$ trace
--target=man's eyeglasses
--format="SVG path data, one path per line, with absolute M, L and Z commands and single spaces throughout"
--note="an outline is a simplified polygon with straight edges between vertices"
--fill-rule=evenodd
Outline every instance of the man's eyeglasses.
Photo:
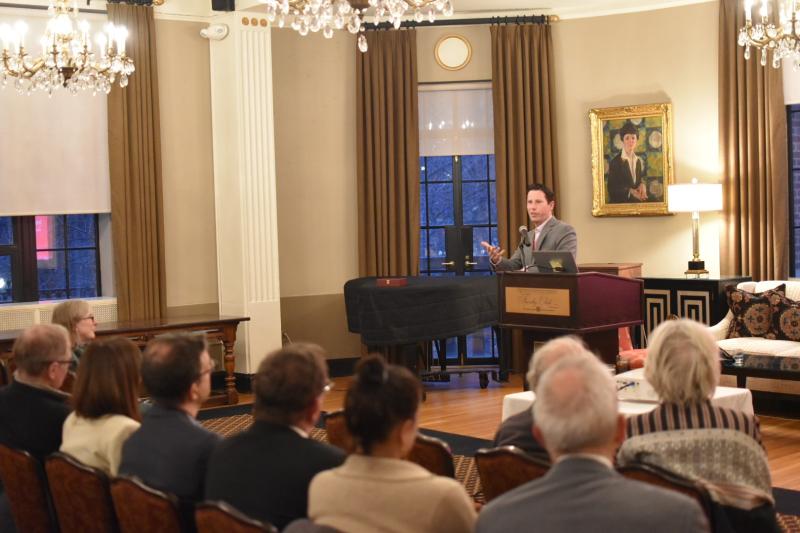
M 63 364 L 68 365 L 72 363 L 72 359 L 67 359 L 69 360 L 51 360 L 47 362 L 50 363 Z

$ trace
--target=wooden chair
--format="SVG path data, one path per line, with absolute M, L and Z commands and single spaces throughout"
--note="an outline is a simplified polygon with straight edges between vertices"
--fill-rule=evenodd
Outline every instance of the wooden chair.
M 676 491 L 695 499 L 704 511 L 713 532 L 713 514 L 712 501 L 709 493 L 703 486 L 694 481 L 656 466 L 642 463 L 636 463 L 616 468 L 626 478 L 639 481 L 663 488 Z
M 478 450 L 475 455 L 475 461 L 483 490 L 484 497 L 487 503 L 498 496 L 525 483 L 543 476 L 548 472 L 550 465 L 545 461 L 532 457 L 517 447 L 511 446 L 504 446 L 495 448 Z
M 109 489 L 109 478 L 103 471 L 83 464 L 72 457 L 62 453 L 56 453 L 45 459 L 45 468 L 53 504 L 62 533 L 102 533 L 119 531 Z
M 197 505 L 195 511 L 195 520 L 197 527 L 197 533 L 278 533 L 277 529 L 270 524 L 249 518 L 224 502 L 208 501 Z
M 452 453 L 448 444 L 440 439 L 424 435 L 418 434 L 413 448 L 406 459 L 410 461 L 422 466 L 437 475 L 455 478 L 455 468 Z
M 0 474 L 13 516 L 18 531 L 29 533 L 49 533 L 58 530 L 57 523 L 50 503 L 42 465 L 30 453 L 0 445 Z
M 349 454 L 354 452 L 356 448 L 355 442 L 347 427 L 343 410 L 337 410 L 324 415 L 324 419 L 328 440 L 330 444 L 340 448 Z
M 111 484 L 111 492 L 113 504 L 117 515 L 120 533 L 137 533 L 141 532 L 156 533 L 181 533 L 182 525 L 178 499 L 173 495 L 167 494 L 148 487 L 136 478 L 122 476 L 113 480 Z

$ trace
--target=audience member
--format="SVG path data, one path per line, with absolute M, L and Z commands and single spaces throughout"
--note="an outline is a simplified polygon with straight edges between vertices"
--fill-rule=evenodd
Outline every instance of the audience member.
M 404 368 L 386 364 L 381 356 L 368 356 L 357 365 L 355 379 L 347 393 L 345 403 L 345 418 L 348 429 L 357 443 L 357 453 L 350 455 L 341 467 L 318 474 L 312 482 L 309 492 L 309 518 L 318 524 L 351 533 L 368 532 L 421 533 L 472 532 L 475 520 L 475 509 L 463 486 L 453 479 L 437 476 L 418 465 L 404 460 L 413 447 L 417 434 L 417 416 L 421 393 L 420 381 Z
M 58 325 L 37 325 L 27 329 L 17 338 L 12 351 L 17 369 L 12 382 L 0 390 L 0 443 L 11 448 L 26 450 L 39 460 L 57 450 L 61 444 L 62 426 L 69 413 L 68 395 L 58 390 L 66 377 L 71 358 L 69 337 L 65 329 Z M 13 532 L 15 527 L 2 486 L 0 484 L 0 531 Z
M 89 305 L 85 300 L 68 300 L 58 304 L 53 310 L 51 322 L 54 324 L 58 324 L 66 328 L 70 335 L 73 360 L 70 370 L 75 371 L 79 361 L 88 343 L 95 339 L 96 322 Z
M 292 344 L 267 355 L 261 363 L 253 380 L 254 404 L 254 423 L 249 429 L 220 443 L 211 456 L 206 479 L 206 499 L 224 501 L 251 517 L 268 522 L 281 529 L 293 520 L 307 516 L 308 487 L 312 478 L 321 471 L 338 466 L 344 461 L 344 453 L 338 449 L 310 438 L 309 434 L 320 416 L 323 396 L 329 387 L 325 356 L 321 347 L 310 344 Z
M 645 366 L 645 377 L 662 400 L 656 410 L 629 418 L 626 426 L 628 438 L 619 450 L 618 461 L 622 464 L 644 462 L 656 465 L 692 479 L 701 480 L 708 488 L 714 501 L 724 506 L 721 510 L 735 529 L 740 530 L 778 531 L 774 512 L 769 467 L 761 442 L 758 420 L 752 415 L 731 409 L 713 405 L 711 400 L 720 378 L 719 349 L 705 326 L 695 321 L 683 319 L 663 322 L 652 334 Z
M 494 446 L 512 445 L 520 448 L 529 454 L 548 461 L 548 454 L 542 445 L 534 438 L 532 430 L 534 425 L 532 409 L 528 408 L 519 413 L 512 415 L 502 422 L 494 438 Z M 572 336 L 555 338 L 537 349 L 530 358 L 529 368 L 526 378 L 531 390 L 536 393 L 538 382 L 542 374 L 554 363 L 565 356 L 587 354 L 585 346 L 581 340 Z
M 120 474 L 136 476 L 149 486 L 175 495 L 184 500 L 197 501 L 202 499 L 207 463 L 212 451 L 220 439 L 218 435 L 203 428 L 195 419 L 202 404 L 210 395 L 210 374 L 215 367 L 209 355 L 207 343 L 203 335 L 173 334 L 156 338 L 149 343 L 143 356 L 141 372 L 144 386 L 154 403 L 142 416 L 142 424 L 123 445 Z
M 524 531 L 541 532 L 589 531 L 630 531 L 656 533 L 707 531 L 707 522 L 698 504 L 684 495 L 624 478 L 613 469 L 612 462 L 615 452 L 625 435 L 625 419 L 619 413 L 615 384 L 607 369 L 595 357 L 574 356 L 563 358 L 550 367 L 539 380 L 536 400 L 533 405 L 536 437 L 543 443 L 551 457 L 553 467 L 544 477 L 527 483 L 493 500 L 480 513 L 476 531 L 480 533 Z
M 69 415 L 64 424 L 61 451 L 72 456 L 84 464 L 98 468 L 113 476 L 117 474 L 124 442 L 140 426 L 138 406 L 138 388 L 140 381 L 140 367 L 141 353 L 135 344 L 127 339 L 118 337 L 97 340 L 89 345 L 84 354 L 78 370 L 73 396 L 74 412 Z

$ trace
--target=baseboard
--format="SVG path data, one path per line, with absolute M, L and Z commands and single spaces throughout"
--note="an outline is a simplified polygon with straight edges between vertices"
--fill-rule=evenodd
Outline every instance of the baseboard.
M 252 393 L 252 380 L 253 374 L 240 373 L 236 372 L 234 374 L 236 381 L 236 388 L 239 393 Z M 218 371 L 213 373 L 211 383 L 213 390 L 221 390 L 225 388 L 225 372 Z
M 329 359 L 327 360 L 329 371 L 329 376 L 332 378 L 344 377 L 354 375 L 355 367 L 360 358 L 358 357 L 351 357 L 349 358 L 343 358 Z

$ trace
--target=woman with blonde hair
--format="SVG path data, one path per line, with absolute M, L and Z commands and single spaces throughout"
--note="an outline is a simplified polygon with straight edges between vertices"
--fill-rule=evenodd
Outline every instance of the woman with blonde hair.
M 140 416 L 138 404 L 138 394 L 140 379 L 141 352 L 133 342 L 120 336 L 95 341 L 87 347 L 78 371 L 72 397 L 74 410 L 66 419 L 63 428 L 61 451 L 74 457 L 83 463 L 100 469 L 111 475 L 116 475 L 121 459 L 122 446 L 127 439 L 140 425 Z
M 66 328 L 70 335 L 73 357 L 73 363 L 70 370 L 76 370 L 77 364 L 85 349 L 87 344 L 95 339 L 96 326 L 96 322 L 89 305 L 85 300 L 68 300 L 58 304 L 53 310 L 51 322 L 55 324 L 61 325 Z

